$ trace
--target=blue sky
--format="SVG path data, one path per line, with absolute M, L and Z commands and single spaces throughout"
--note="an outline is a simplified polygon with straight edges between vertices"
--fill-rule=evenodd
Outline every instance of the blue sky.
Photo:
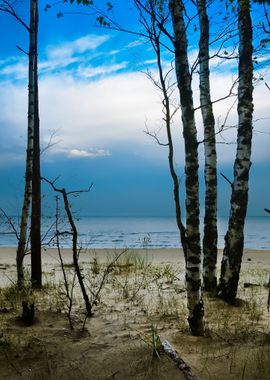
M 161 96 L 143 72 L 149 69 L 155 77 L 155 58 L 151 47 L 142 39 L 136 36 L 110 31 L 93 26 L 95 17 L 68 15 L 58 19 L 55 13 L 76 8 L 58 4 L 47 12 L 43 10 L 48 1 L 40 1 L 40 28 L 39 51 L 40 90 L 41 144 L 46 147 L 52 133 L 54 145 L 42 155 L 42 174 L 51 179 L 60 176 L 59 186 L 65 186 L 69 189 L 87 188 L 90 183 L 95 183 L 90 193 L 74 199 L 74 207 L 85 215 L 174 215 L 171 180 L 168 172 L 167 153 L 166 147 L 160 147 L 144 133 L 146 126 L 150 130 L 160 130 L 160 139 L 166 137 L 162 128 Z M 23 187 L 24 165 L 27 119 L 27 58 L 16 48 L 16 44 L 27 50 L 27 33 L 17 22 L 7 15 L 0 14 L 1 33 L 5 36 L 0 45 L 0 120 L 1 136 L 0 145 L 1 207 L 15 214 L 20 208 L 20 201 Z M 261 119 L 254 125 L 255 129 L 249 215 L 263 215 L 263 207 L 269 207 L 270 180 L 268 174 L 270 165 L 269 146 L 270 139 L 269 130 L 269 90 L 262 84 L 255 87 L 255 119 Z M 217 60 L 210 63 L 214 69 L 211 78 L 212 82 L 213 100 L 226 95 L 236 75 L 236 65 L 231 61 L 224 64 Z M 235 128 L 230 128 L 219 137 L 218 154 L 219 170 L 232 179 L 232 165 L 235 154 Z M 123 25 L 138 30 L 137 19 L 128 1 L 117 1 L 114 12 Z M 177 112 L 174 122 L 173 131 L 176 143 L 176 166 L 183 185 L 183 146 L 180 116 Z M 219 176 L 219 199 L 220 215 L 228 214 L 230 189 L 225 181 Z M 234 98 L 215 105 L 216 122 L 221 125 Z M 191 60 L 196 59 L 196 34 L 190 32 L 191 49 L 190 54 Z M 49 189 L 44 185 L 46 210 L 53 208 Z M 18 12 L 27 20 L 27 0 L 19 6 Z M 194 91 L 195 105 L 198 105 L 198 77 L 194 76 Z M 228 117 L 228 125 L 236 125 L 236 107 Z M 196 112 L 199 139 L 202 138 L 202 131 L 200 113 Z M 203 170 L 203 147 L 200 146 L 201 177 Z M 171 57 L 168 53 L 164 57 L 164 64 L 169 67 Z M 174 99 L 177 103 L 177 92 Z

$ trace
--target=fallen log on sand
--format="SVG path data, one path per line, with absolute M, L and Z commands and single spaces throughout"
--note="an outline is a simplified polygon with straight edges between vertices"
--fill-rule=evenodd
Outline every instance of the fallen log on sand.
M 184 375 L 186 380 L 197 380 L 197 378 L 192 374 L 191 369 L 183 359 L 178 355 L 177 351 L 173 349 L 169 342 L 166 340 L 162 342 L 162 346 L 165 353 L 176 363 L 177 367 L 181 370 Z

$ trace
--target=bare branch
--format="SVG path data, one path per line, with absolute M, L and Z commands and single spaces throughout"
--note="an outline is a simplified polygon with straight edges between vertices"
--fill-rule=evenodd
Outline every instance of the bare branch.
M 75 190 L 67 192 L 64 188 L 61 189 L 56 187 L 55 184 L 55 182 L 60 178 L 58 177 L 52 181 L 49 180 L 44 177 L 41 177 L 41 180 L 43 180 L 49 184 L 50 184 L 54 191 L 59 192 L 59 193 L 68 195 L 73 194 L 85 193 L 90 191 L 93 186 L 93 184 L 92 182 L 88 188 L 88 189 Z
M 50 136 L 49 140 L 45 147 L 42 148 L 40 153 L 41 155 L 45 153 L 48 150 L 54 146 L 61 142 L 61 140 L 58 140 L 54 142 L 53 140 L 55 137 L 57 133 L 57 131 L 50 131 L 49 129 Z
M 233 184 L 223 173 L 222 173 L 220 173 L 223 178 L 229 183 L 232 188 Z
M 92 315 L 92 306 L 89 299 L 84 283 L 83 277 L 79 266 L 78 259 L 79 254 L 78 249 L 77 242 L 78 238 L 78 234 L 77 230 L 70 207 L 68 196 L 70 194 L 77 194 L 83 192 L 89 192 L 92 186 L 91 184 L 88 190 L 80 190 L 72 191 L 68 193 L 64 188 L 60 189 L 55 186 L 55 181 L 50 181 L 42 176 L 41 179 L 50 184 L 54 191 L 61 193 L 63 199 L 65 211 L 71 228 L 72 236 L 72 244 L 73 260 L 74 266 L 78 280 L 84 300 L 87 313 L 87 317 Z
M 270 87 L 265 81 L 265 85 L 268 89 L 270 92 Z
M 19 50 L 26 55 L 29 56 L 29 52 L 27 52 L 23 49 L 17 45 L 16 46 L 18 50 Z
M 148 128 L 143 132 L 147 135 L 153 138 L 158 144 L 158 145 L 163 146 L 169 146 L 169 143 L 162 143 L 159 139 L 157 135 L 158 135 L 158 134 L 161 129 L 161 127 L 158 131 L 158 132 L 150 132 L 148 129 Z
M 231 97 L 236 97 L 237 95 L 237 94 L 233 92 L 233 90 L 238 82 L 238 77 L 233 83 L 230 89 L 228 94 L 218 99 L 212 101 L 212 104 L 214 104 L 222 101 L 227 99 Z M 204 104 L 199 106 L 195 108 L 194 107 L 194 111 L 196 111 L 200 109 L 205 106 Z
M 59 198 L 60 197 L 56 196 L 56 211 L 55 220 L 56 240 L 56 244 L 60 261 L 62 273 L 63 273 L 64 280 L 64 284 L 67 298 L 69 303 L 68 306 L 68 314 L 67 314 L 70 327 L 72 331 L 74 327 L 72 321 L 71 314 L 73 303 L 73 291 L 75 279 L 73 275 L 73 280 L 71 292 L 70 292 L 67 278 L 63 260 L 60 247 L 59 234 L 59 229 L 58 231 L 59 223 Z M 76 272 L 74 270 L 74 275 L 75 275 Z
M 4 12 L 9 14 L 19 21 L 20 24 L 29 32 L 30 32 L 30 29 L 28 25 L 24 22 L 22 18 L 18 16 L 15 10 L 9 2 L 5 0 L 1 0 L 3 1 L 0 4 L 0 11 Z
M 3 215 L 6 220 L 6 222 L 11 228 L 11 229 L 16 237 L 17 240 L 19 240 L 19 235 L 17 230 L 12 220 L 12 218 L 7 215 L 5 211 L 1 208 L 0 207 L 0 211 Z

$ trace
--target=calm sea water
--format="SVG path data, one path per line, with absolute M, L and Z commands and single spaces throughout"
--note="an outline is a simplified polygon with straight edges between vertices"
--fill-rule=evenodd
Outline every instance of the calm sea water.
M 140 248 L 146 246 L 150 248 L 160 248 L 164 247 L 169 248 L 180 247 L 179 233 L 177 229 L 174 217 L 83 217 L 76 221 L 79 234 L 79 241 L 85 246 L 96 248 L 120 248 L 127 247 Z M 263 217 L 250 217 L 246 219 L 245 234 L 245 247 L 255 249 L 270 249 L 270 217 L 267 216 Z M 224 244 L 224 234 L 226 233 L 228 218 L 222 217 L 218 219 L 219 237 L 218 247 L 222 248 Z M 13 234 L 0 234 L 0 246 L 16 246 L 16 240 Z M 49 241 L 54 231 L 53 220 L 45 219 L 43 225 L 43 229 L 47 234 L 45 241 Z M 70 240 L 67 238 L 62 240 L 61 246 L 70 246 Z M 67 230 L 69 226 L 63 224 L 62 229 Z M 51 231 L 47 232 L 50 225 L 52 227 Z

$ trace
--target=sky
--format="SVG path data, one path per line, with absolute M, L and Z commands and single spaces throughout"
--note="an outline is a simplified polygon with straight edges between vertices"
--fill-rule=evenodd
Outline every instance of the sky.
M 159 138 L 166 143 L 162 119 L 161 95 L 146 73 L 150 71 L 156 79 L 155 55 L 148 42 L 137 35 L 103 29 L 94 24 L 96 15 L 64 14 L 71 11 L 84 12 L 84 8 L 64 5 L 59 2 L 53 7 L 44 12 L 47 1 L 40 0 L 39 55 L 39 81 L 40 101 L 41 145 L 44 149 L 51 140 L 52 146 L 42 153 L 42 175 L 51 180 L 59 177 L 57 184 L 70 190 L 85 189 L 93 182 L 91 192 L 72 200 L 74 207 L 81 215 L 104 216 L 174 216 L 172 182 L 168 170 L 167 147 L 159 146 L 144 130 L 159 131 Z M 28 36 L 24 28 L 8 15 L 0 13 L 1 42 L 0 47 L 0 176 L 1 180 L 0 195 L 0 206 L 12 215 L 20 211 L 23 190 L 27 120 L 27 57 L 16 46 L 27 50 Z M 269 174 L 270 160 L 269 150 L 270 136 L 269 122 L 270 114 L 269 105 L 270 93 L 262 80 L 254 89 L 254 134 L 250 190 L 249 216 L 264 215 L 264 208 L 269 206 L 270 178 Z M 223 173 L 232 180 L 236 136 L 237 110 L 235 105 L 229 114 L 226 125 L 231 127 L 218 136 L 219 215 L 229 215 L 230 186 L 219 174 Z M 237 72 L 236 62 L 213 59 L 211 63 L 212 72 L 211 77 L 212 99 L 218 99 L 228 94 Z M 182 135 L 181 116 L 178 110 L 173 121 L 173 133 L 175 144 L 175 163 L 181 183 L 181 200 L 184 208 L 184 151 Z M 117 0 L 111 17 L 116 17 L 124 28 L 140 30 L 137 15 L 129 1 Z M 214 104 L 217 127 L 222 125 L 230 108 L 235 101 L 235 97 Z M 44 212 L 53 212 L 54 205 L 51 190 L 43 184 Z M 191 63 L 196 59 L 197 47 L 194 25 L 189 34 Z M 200 176 L 201 207 L 203 215 L 203 147 L 200 143 Z M 28 1 L 16 2 L 19 15 L 28 21 Z M 194 74 L 193 85 L 195 107 L 199 105 L 198 75 Z M 200 112 L 196 111 L 196 122 L 200 142 L 203 136 Z M 170 68 L 172 57 L 170 53 L 164 52 L 164 68 Z M 263 73 L 267 79 L 266 67 L 256 70 L 256 77 Z M 176 89 L 173 96 L 177 105 L 178 95 Z M 60 10 L 65 17 L 56 18 Z M 224 47 L 229 51 L 233 46 Z

